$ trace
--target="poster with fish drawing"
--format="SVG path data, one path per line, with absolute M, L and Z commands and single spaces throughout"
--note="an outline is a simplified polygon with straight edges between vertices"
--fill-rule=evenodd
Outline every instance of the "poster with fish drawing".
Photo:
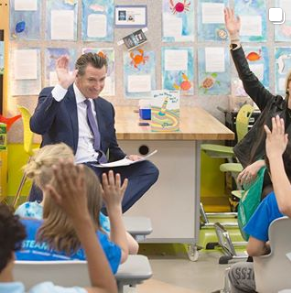
M 113 48 L 101 48 L 96 47 L 92 48 L 83 48 L 82 51 L 83 55 L 85 53 L 92 52 L 97 54 L 107 59 L 108 64 L 107 75 L 104 88 L 102 91 L 102 96 L 114 96 L 115 94 L 115 53 Z
M 275 85 L 276 93 L 281 95 L 284 96 L 286 95 L 286 80 L 287 76 L 290 71 L 291 67 L 291 48 L 289 47 L 278 47 L 276 48 L 275 49 L 275 80 L 276 84 Z
M 265 0 L 234 0 L 234 6 L 236 15 L 239 15 L 241 22 L 240 36 L 240 40 L 244 42 L 265 42 L 267 38 L 267 4 Z
M 108 42 L 113 42 L 114 38 L 114 32 L 113 34 L 114 24 L 114 0 L 82 0 L 82 40 L 85 41 Z
M 163 0 L 162 13 L 162 42 L 194 42 L 194 0 Z
M 224 47 L 208 47 L 204 48 L 198 48 L 198 89 L 200 95 L 217 95 L 221 94 L 225 95 L 230 93 L 230 65 L 229 50 Z
M 74 71 L 74 67 L 76 60 L 76 50 L 74 49 L 58 48 L 47 48 L 45 51 L 45 86 L 52 86 L 54 87 L 58 82 L 57 75 L 55 70 L 56 66 L 56 61 L 60 56 L 65 55 L 69 56 L 70 59 L 69 64 L 69 69 L 72 73 Z
M 229 38 L 227 32 L 225 28 L 224 19 L 224 8 L 229 6 L 229 0 L 199 0 L 198 3 L 197 19 L 198 25 L 197 34 L 198 32 L 198 41 L 225 41 Z
M 10 29 L 10 40 L 39 40 L 41 37 L 41 15 L 42 5 L 43 1 L 38 0 L 34 1 L 20 1 L 10 0 L 10 7 L 9 11 L 10 13 L 9 17 L 10 25 L 9 23 Z
M 126 98 L 131 99 L 136 99 L 151 98 L 151 91 L 156 89 L 155 74 L 155 70 L 156 66 L 155 61 L 155 54 L 153 51 L 149 51 L 139 48 L 129 51 L 125 51 L 123 56 L 124 64 L 123 68 L 124 70 L 124 85 L 125 94 Z
M 179 90 L 181 95 L 194 95 L 194 51 L 192 47 L 162 47 L 162 88 L 169 90 Z
M 254 46 L 250 47 L 246 46 L 244 49 L 245 55 L 248 62 L 250 68 L 260 81 L 266 88 L 269 88 L 269 55 L 268 48 L 265 46 Z
M 152 99 L 150 100 L 151 104 L 151 132 L 179 132 L 180 114 L 180 95 L 179 91 L 159 90 L 152 92 Z
M 45 36 L 46 40 L 56 40 L 77 41 L 77 34 L 78 0 L 46 0 L 46 21 Z
M 282 42 L 290 42 L 291 40 L 291 1 L 289 0 L 276 0 L 275 3 L 274 7 L 280 7 L 285 13 L 285 22 L 279 25 L 274 25 L 275 29 L 275 41 Z

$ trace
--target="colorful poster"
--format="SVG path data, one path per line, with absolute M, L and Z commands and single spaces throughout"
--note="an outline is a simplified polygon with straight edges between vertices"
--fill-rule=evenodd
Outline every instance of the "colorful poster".
M 198 13 L 197 11 L 198 19 L 197 17 L 198 23 L 198 30 L 197 28 L 198 36 L 198 41 L 225 41 L 229 38 L 227 32 L 225 28 L 224 17 L 224 9 L 229 6 L 228 0 L 199 0 L 198 5 Z
M 125 52 L 123 57 L 124 61 L 124 82 L 125 94 L 126 98 L 132 99 L 151 98 L 151 92 L 156 89 L 155 76 L 155 55 L 153 51 L 146 51 L 142 49 L 136 49 L 129 52 Z
M 290 71 L 291 65 L 291 48 L 289 47 L 278 47 L 276 48 L 275 49 L 275 61 L 276 59 L 275 66 L 275 78 L 276 83 L 275 85 L 276 93 L 281 95 L 284 96 L 286 95 L 286 79 Z
M 113 27 L 114 29 L 114 0 L 82 0 L 82 40 L 86 41 L 107 42 L 113 42 L 114 38 Z
M 17 0 L 10 0 L 10 10 L 9 8 L 10 13 L 9 17 L 10 25 L 10 40 L 39 40 L 41 37 L 41 16 L 42 2 L 44 1 L 38 0 L 29 0 L 25 1 Z
M 95 48 L 83 48 L 82 53 L 86 53 L 91 52 L 98 54 L 101 56 L 105 57 L 107 60 L 108 65 L 106 81 L 105 82 L 105 86 L 103 90 L 102 91 L 102 96 L 114 96 L 115 94 L 115 53 L 113 48 L 99 48 L 93 47 Z
M 38 95 L 41 89 L 41 85 L 40 50 L 39 48 L 24 48 L 22 45 L 21 49 L 15 48 L 11 50 L 10 59 L 10 72 L 11 88 L 11 92 L 12 96 L 27 95 Z
M 265 0 L 255 0 L 257 1 L 249 0 L 236 0 L 234 4 L 235 4 L 235 12 L 240 18 L 241 22 L 240 37 L 241 41 L 246 42 L 265 42 L 267 38 L 267 5 Z
M 50 86 L 54 87 L 58 82 L 57 75 L 55 70 L 56 66 L 56 60 L 63 55 L 65 55 L 69 56 L 70 60 L 69 67 L 70 72 L 73 72 L 75 68 L 74 66 L 76 61 L 76 50 L 72 49 L 60 48 L 47 48 L 45 51 L 45 86 Z
M 291 1 L 289 0 L 275 0 L 275 4 L 274 7 L 281 7 L 284 14 L 283 17 L 284 23 L 278 25 L 274 25 L 275 29 L 275 41 L 278 42 L 291 42 Z
M 162 20 L 162 28 L 163 36 L 162 38 L 163 42 L 194 42 L 194 0 L 186 0 L 182 1 L 170 0 L 163 0 L 162 15 L 163 19 Z
M 151 104 L 151 132 L 179 132 L 180 112 L 180 98 L 179 91 L 160 90 L 158 91 L 152 91 L 152 99 L 150 100 Z
M 78 0 L 46 0 L 46 29 L 45 34 L 47 40 L 56 40 L 77 41 L 77 26 L 78 4 Z
M 194 95 L 194 51 L 192 47 L 162 47 L 162 88 L 169 90 L 179 90 L 181 95 Z
M 199 94 L 204 95 L 216 95 L 223 94 L 225 95 L 230 93 L 230 69 L 229 52 L 228 48 L 222 47 L 207 47 L 205 48 L 200 48 L 198 51 L 198 67 L 199 65 L 198 74 L 198 78 Z
M 269 88 L 269 57 L 268 48 L 264 46 L 254 46 L 250 47 L 246 46 L 244 49 L 246 58 L 249 64 L 249 66 L 251 70 L 258 78 L 263 85 L 267 88 Z

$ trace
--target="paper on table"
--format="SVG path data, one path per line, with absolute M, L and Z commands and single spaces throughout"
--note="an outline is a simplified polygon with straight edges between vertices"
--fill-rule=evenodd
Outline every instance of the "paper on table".
M 137 161 L 133 161 L 129 159 L 126 157 L 120 160 L 114 162 L 99 164 L 93 164 L 93 166 L 101 168 L 108 168 L 115 167 L 128 166 L 134 164 L 139 163 L 143 161 L 148 159 L 150 157 L 157 153 L 157 150 L 154 150 L 153 152 L 143 157 L 139 160 Z

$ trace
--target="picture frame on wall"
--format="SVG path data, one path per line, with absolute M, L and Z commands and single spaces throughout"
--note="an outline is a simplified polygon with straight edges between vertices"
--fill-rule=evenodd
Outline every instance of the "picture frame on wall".
M 115 7 L 115 26 L 120 28 L 125 27 L 125 28 L 132 27 L 146 27 L 147 25 L 147 6 L 145 5 L 118 5 L 116 6 Z

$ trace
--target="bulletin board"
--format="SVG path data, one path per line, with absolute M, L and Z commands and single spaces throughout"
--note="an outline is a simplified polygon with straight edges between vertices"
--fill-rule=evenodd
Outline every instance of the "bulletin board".
M 248 48 L 251 57 L 258 62 L 251 67 L 272 92 L 282 93 L 282 81 L 291 60 L 287 59 L 285 68 L 278 74 L 278 60 L 282 54 L 289 54 L 288 50 L 291 46 L 291 30 L 289 23 L 290 16 L 287 16 L 287 25 L 280 28 L 268 21 L 268 8 L 277 6 L 279 0 L 259 0 L 255 1 L 237 0 L 172 0 L 133 0 L 27 0 L 30 11 L 19 7 L 22 1 L 10 0 L 9 57 L 9 77 L 6 111 L 8 116 L 18 114 L 17 105 L 27 106 L 32 113 L 37 103 L 37 94 L 43 87 L 53 85 L 57 80 L 52 70 L 54 61 L 61 54 L 70 54 L 72 68 L 77 57 L 84 52 L 92 51 L 97 52 L 101 51 L 109 57 L 110 63 L 106 87 L 104 91 L 104 97 L 117 106 L 138 105 L 138 99 L 148 97 L 146 91 L 150 89 L 157 90 L 167 88 L 181 91 L 181 106 L 200 106 L 224 123 L 224 114 L 217 107 L 227 109 L 232 86 L 232 79 L 238 77 L 229 53 L 229 42 L 221 14 L 215 12 L 221 12 L 226 5 L 234 8 L 239 15 L 257 28 L 252 37 L 250 27 L 244 26 L 243 46 Z M 131 23 L 138 14 L 138 8 L 133 6 L 128 25 L 119 25 L 124 19 L 115 20 L 115 7 L 126 6 L 129 12 L 132 5 L 146 7 L 146 29 L 144 33 L 147 40 L 143 45 L 129 52 L 126 46 L 119 41 L 141 28 Z M 33 59 L 33 72 L 26 72 L 23 80 L 23 73 L 16 67 L 18 60 L 24 60 L 26 55 Z M 14 127 L 9 134 L 9 142 L 18 143 L 22 142 L 21 127 Z M 65 25 L 62 19 L 71 24 L 65 31 L 60 31 L 53 24 Z M 285 37 L 275 41 L 275 29 L 280 31 Z M 143 77 L 143 89 L 138 85 Z M 93 30 L 94 26 L 100 26 L 100 31 Z M 119 7 L 120 18 L 124 16 L 122 11 Z

